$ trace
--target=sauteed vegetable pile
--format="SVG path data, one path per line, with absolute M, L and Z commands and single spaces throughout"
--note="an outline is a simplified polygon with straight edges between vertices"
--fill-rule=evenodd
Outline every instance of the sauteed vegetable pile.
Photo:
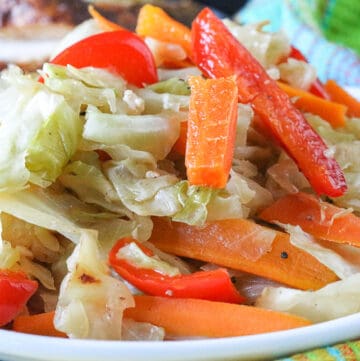
M 92 18 L 80 25 L 63 39 L 51 60 L 35 73 L 26 74 L 17 66 L 9 66 L 0 76 L 0 211 L 1 219 L 0 262 L 0 326 L 19 332 L 62 337 L 119 340 L 163 340 L 197 337 L 222 337 L 255 334 L 306 326 L 360 311 L 360 255 L 360 162 L 360 103 L 333 81 L 323 83 L 317 78 L 316 71 L 282 33 L 268 33 L 262 30 L 264 24 L 241 25 L 228 20 L 221 20 L 207 7 L 197 15 L 190 29 L 174 20 L 158 7 L 145 4 L 139 16 L 135 34 L 106 19 L 93 8 L 89 8 Z

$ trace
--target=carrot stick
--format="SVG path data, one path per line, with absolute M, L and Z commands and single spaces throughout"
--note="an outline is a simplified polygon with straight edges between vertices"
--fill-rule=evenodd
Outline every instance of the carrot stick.
M 328 80 L 325 84 L 325 88 L 330 97 L 332 101 L 340 103 L 346 105 L 348 109 L 347 114 L 352 117 L 360 117 L 360 102 L 352 96 L 344 89 L 333 80 Z
M 124 315 L 137 321 L 146 322 L 165 328 L 167 334 L 171 336 L 178 336 L 228 337 L 257 334 L 295 328 L 310 325 L 310 321 L 300 317 L 278 312 L 253 307 L 249 306 L 195 299 L 182 299 L 148 296 L 135 296 L 136 308 L 129 308 L 125 310 Z
M 67 337 L 66 334 L 55 329 L 54 324 L 54 318 L 55 312 L 48 312 L 34 315 L 26 316 L 19 316 L 14 320 L 13 325 L 13 330 L 19 332 L 31 334 L 48 336 L 61 337 Z
M 88 7 L 88 11 L 92 17 L 98 24 L 101 28 L 101 29 L 105 31 L 110 31 L 123 30 L 125 29 L 121 26 L 107 19 L 103 16 L 95 9 L 93 5 L 89 5 Z
M 148 4 L 146 4 L 140 9 L 136 29 L 137 34 L 143 37 L 151 37 L 158 40 L 182 46 L 189 58 L 191 58 L 192 51 L 191 38 L 191 32 L 189 28 L 172 18 L 161 8 Z
M 340 208 L 326 202 L 322 202 L 317 198 L 311 195 L 300 192 L 288 195 L 280 199 L 261 212 L 259 216 L 262 219 L 271 222 L 273 221 L 288 224 L 299 225 L 305 231 L 319 238 L 339 243 L 347 243 L 360 248 L 360 218 L 351 213 L 345 213 L 345 209 Z
M 245 219 L 233 219 L 210 222 L 201 227 L 197 227 L 178 222 L 170 222 L 163 218 L 153 217 L 154 226 L 150 242 L 163 251 L 177 255 L 212 263 L 265 277 L 299 289 L 317 289 L 337 280 L 336 275 L 325 266 L 308 253 L 294 246 L 290 243 L 288 234 L 281 232 L 276 232 L 276 236 L 269 251 L 264 253 L 261 257 L 255 260 L 244 254 L 244 247 L 250 252 L 254 244 L 261 244 L 267 228 Z
M 324 99 L 316 96 L 306 91 L 292 87 L 284 83 L 278 82 L 279 87 L 286 92 L 289 97 L 295 97 L 294 105 L 302 111 L 309 112 L 318 115 L 335 127 L 341 127 L 345 125 L 345 117 L 347 109 L 345 105 L 330 101 Z
M 237 117 L 237 102 L 238 96 L 236 83 L 234 78 L 203 79 L 201 76 L 194 76 L 189 78 L 189 84 L 191 88 L 188 123 L 187 140 L 185 159 L 185 163 L 187 170 L 187 175 L 190 183 L 196 185 L 203 185 L 218 188 L 222 188 L 226 185 L 231 167 L 234 149 L 235 141 Z

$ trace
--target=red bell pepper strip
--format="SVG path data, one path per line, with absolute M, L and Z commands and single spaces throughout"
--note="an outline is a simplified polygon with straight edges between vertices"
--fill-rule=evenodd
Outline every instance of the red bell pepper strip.
M 65 65 L 69 64 L 79 68 L 90 66 L 107 69 L 123 77 L 126 81 L 139 87 L 156 82 L 158 78 L 154 59 L 150 50 L 142 39 L 138 35 L 126 30 L 113 31 L 100 33 L 83 39 L 67 48 L 50 61 L 52 64 Z
M 14 272 L 6 270 L 0 270 L 0 327 L 5 325 L 14 319 L 21 311 L 26 304 L 30 297 L 34 294 L 38 286 L 38 282 L 28 279 L 26 275 L 21 272 Z
M 330 156 L 327 147 L 322 139 L 308 123 L 301 112 L 294 107 L 286 93 L 280 89 L 274 80 L 270 78 L 264 69 L 241 43 L 237 41 L 222 22 L 210 9 L 204 8 L 195 19 L 192 26 L 193 60 L 206 76 L 214 78 L 235 75 L 237 80 L 239 99 L 240 103 L 250 103 L 255 112 L 269 131 L 295 161 L 314 189 L 319 194 L 323 194 L 333 197 L 341 196 L 347 189 L 345 178 L 340 167 L 334 158 Z
M 330 97 L 324 86 L 321 81 L 317 78 L 311 85 L 309 91 L 310 92 L 315 95 L 330 101 Z M 291 50 L 289 56 L 287 57 L 292 58 L 302 61 L 307 62 L 309 62 L 308 61 L 301 51 L 293 46 L 291 46 Z
M 153 255 L 152 251 L 132 238 L 122 238 L 116 244 L 109 253 L 109 263 L 116 272 L 122 277 L 140 290 L 148 294 L 156 296 L 183 298 L 194 298 L 233 303 L 241 303 L 245 301 L 244 297 L 239 294 L 232 282 L 227 271 L 222 268 L 210 271 L 201 271 L 186 275 L 167 276 L 151 269 L 140 268 L 117 256 L 118 251 L 125 246 L 133 242 L 137 244 L 144 253 L 151 257 Z

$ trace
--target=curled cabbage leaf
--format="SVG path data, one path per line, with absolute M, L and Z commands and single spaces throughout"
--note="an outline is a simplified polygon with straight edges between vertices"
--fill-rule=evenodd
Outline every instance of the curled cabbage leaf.
M 108 112 L 114 113 L 124 108 L 126 104 L 122 104 L 122 99 L 125 89 L 125 81 L 119 76 L 112 74 L 105 70 L 92 67 L 87 67 L 80 69 L 75 68 L 70 65 L 66 66 L 61 66 L 47 63 L 44 64 L 42 73 L 44 74 L 46 86 L 53 91 L 62 95 L 74 108 L 79 109 L 83 105 L 89 105 L 96 106 Z
M 310 114 L 306 114 L 307 119 L 310 123 L 323 138 L 329 147 L 329 150 L 338 162 L 344 173 L 348 188 L 346 193 L 340 197 L 333 198 L 332 201 L 337 205 L 344 208 L 352 208 L 356 214 L 360 214 L 360 163 L 358 155 L 360 148 L 360 141 L 359 122 L 357 118 L 351 118 L 347 120 L 347 125 L 343 128 L 332 128 L 331 125 L 319 117 Z
M 11 68 L 1 74 L 3 87 L 0 91 L 0 141 L 2 145 L 0 153 L 0 191 L 12 192 L 24 188 L 29 181 L 44 187 L 55 181 L 68 161 L 74 153 L 80 140 L 82 128 L 82 123 L 76 111 L 66 101 L 62 95 L 51 92 L 46 86 L 34 79 L 21 73 L 17 68 Z
M 360 266 L 349 261 L 340 254 L 335 251 L 324 246 L 316 242 L 316 241 L 312 236 L 305 232 L 298 226 L 286 225 L 282 225 L 285 229 L 290 235 L 290 242 L 295 246 L 309 253 L 323 264 L 333 271 L 339 278 L 344 279 L 352 275 L 360 272 Z
M 188 110 L 189 106 L 190 97 L 186 95 L 180 95 L 168 92 L 159 93 L 155 91 L 150 87 L 146 87 L 148 88 L 137 89 L 136 92 L 140 97 L 144 99 L 145 104 L 145 108 L 144 110 L 145 114 L 157 114 L 163 111 L 170 111 L 174 112 L 173 116 L 177 116 L 184 119 L 188 119 L 187 118 L 185 113 L 182 117 L 180 112 L 185 112 Z
M 66 35 L 59 43 L 53 51 L 50 58 L 54 58 L 58 54 L 70 46 L 79 41 L 89 36 L 94 35 L 103 31 L 99 25 L 98 22 L 93 19 L 89 19 L 81 23 L 68 33 Z
M 171 78 L 166 80 L 158 82 L 149 86 L 149 88 L 157 93 L 168 93 L 178 95 L 190 95 L 190 88 L 188 84 L 184 79 L 176 78 Z
M 281 287 L 271 287 L 265 288 L 262 294 L 256 302 L 256 306 L 282 312 L 288 312 L 308 319 L 314 322 L 322 322 L 334 319 L 355 313 L 360 311 L 360 273 L 357 273 L 347 278 L 330 284 L 316 291 L 304 291 Z
M 150 219 L 145 219 L 135 216 L 130 218 L 121 214 L 111 212 L 95 205 L 87 204 L 62 189 L 58 190 L 53 188 L 42 189 L 33 186 L 33 188 L 12 194 L 0 193 L 0 210 L 34 225 L 57 232 L 73 242 L 78 244 L 83 228 L 92 229 L 98 231 L 103 254 L 105 258 L 109 250 L 113 245 L 115 241 L 124 236 L 132 236 L 142 241 L 149 238 L 152 227 L 152 223 Z M 129 212 L 125 214 L 132 215 Z
M 301 61 L 292 58 L 288 58 L 287 62 L 279 64 L 278 68 L 280 72 L 280 78 L 294 87 L 306 90 L 308 90 L 313 82 L 315 81 L 317 76 L 315 68 L 307 62 Z
M 154 270 L 158 273 L 169 276 L 175 276 L 180 274 L 180 270 L 176 267 L 159 258 L 157 255 L 151 256 L 146 255 L 141 249 L 135 242 L 132 242 L 127 245 L 119 249 L 116 255 L 116 259 L 123 259 L 128 261 L 132 265 L 138 268 Z
M 149 323 L 143 322 L 138 322 L 128 318 L 124 318 L 122 322 L 122 340 L 135 341 L 160 341 L 164 340 L 165 334 L 164 328 L 153 325 Z
M 166 62 L 173 61 L 173 62 L 182 61 L 186 59 L 187 55 L 185 51 L 181 45 L 161 41 L 154 38 L 149 37 L 145 37 L 145 41 L 152 53 L 155 61 L 156 66 L 159 67 L 166 65 Z
M 84 128 L 83 137 L 88 140 L 108 145 L 123 144 L 128 146 L 133 149 L 150 152 L 156 159 L 163 159 L 170 151 L 179 136 L 180 128 L 179 119 L 170 113 L 166 113 L 154 115 L 136 115 L 112 114 L 102 113 L 93 106 L 89 106 L 86 115 L 86 122 Z
M 20 259 L 20 253 L 18 249 L 13 248 L 9 242 L 2 239 L 1 238 L 0 245 L 0 269 L 12 269 L 17 263 Z
M 9 269 L 22 271 L 29 276 L 36 279 L 46 288 L 50 290 L 55 290 L 55 285 L 53 276 L 49 268 L 49 264 L 56 261 L 61 257 L 63 250 L 57 238 L 48 230 L 28 223 L 22 220 L 2 212 L 0 220 L 1 229 L 0 256 L 0 268 Z
M 136 214 L 142 216 L 165 216 L 172 217 L 173 220 L 194 225 L 202 225 L 207 220 L 214 220 L 239 217 L 242 213 L 242 206 L 239 197 L 231 194 L 225 190 L 221 191 L 205 187 L 191 185 L 185 180 L 181 181 L 175 175 L 151 166 L 146 158 L 142 164 L 139 158 L 136 160 L 128 158 L 121 161 L 109 161 L 104 166 L 106 175 L 113 185 L 117 192 L 120 200 L 126 207 Z
M 121 325 L 124 308 L 134 307 L 134 301 L 130 292 L 123 282 L 109 275 L 109 270 L 104 260 L 102 260 L 97 242 L 96 232 L 83 230 L 81 234 L 80 240 L 73 253 L 67 261 L 69 272 L 64 279 L 61 285 L 60 292 L 55 314 L 54 324 L 57 329 L 67 334 L 70 338 L 97 339 L 118 340 L 122 338 L 121 333 L 122 329 Z
M 265 68 L 267 68 L 278 63 L 278 61 L 288 55 L 290 51 L 290 45 L 289 40 L 284 33 L 278 32 L 271 33 L 260 31 L 261 24 L 255 24 L 241 25 L 225 18 L 224 23 L 230 31 L 252 54 Z

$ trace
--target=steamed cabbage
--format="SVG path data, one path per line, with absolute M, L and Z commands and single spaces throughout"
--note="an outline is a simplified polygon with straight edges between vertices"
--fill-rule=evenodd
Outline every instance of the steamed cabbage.
M 270 287 L 265 289 L 260 297 L 256 302 L 256 306 L 282 312 L 286 312 L 300 316 L 308 319 L 315 323 L 327 321 L 355 313 L 360 312 L 360 299 L 359 295 L 360 285 L 360 273 L 357 273 L 345 279 L 332 283 L 316 291 L 304 291 L 281 287 Z
M 159 82 L 139 89 L 128 83 L 122 77 L 106 70 L 87 67 L 80 69 L 48 63 L 36 74 L 24 74 L 18 67 L 10 67 L 0 74 L 0 268 L 24 272 L 41 284 L 34 300 L 41 299 L 40 308 L 47 313 L 55 310 L 55 327 L 72 338 L 118 340 L 162 340 L 166 337 L 164 328 L 123 318 L 123 311 L 134 305 L 133 293 L 141 293 L 110 269 L 107 262 L 110 249 L 123 237 L 131 237 L 146 244 L 155 254 L 149 258 L 134 242 L 122 248 L 116 255 L 142 268 L 150 268 L 164 275 L 188 274 L 199 269 L 217 269 L 218 265 L 183 260 L 159 250 L 149 242 L 153 227 L 153 217 L 162 217 L 200 227 L 211 221 L 253 217 L 279 197 L 300 190 L 312 193 L 311 186 L 294 161 L 261 131 L 262 127 L 250 104 L 239 104 L 233 161 L 226 188 L 218 189 L 192 184 L 187 180 L 183 154 L 178 154 L 174 146 L 179 138 L 181 126 L 188 119 L 191 90 L 187 82 L 190 75 L 201 75 L 198 68 L 158 69 Z M 351 246 L 335 244 L 315 239 L 297 227 L 281 225 L 289 234 L 292 245 L 309 253 L 343 279 L 316 291 L 302 291 L 281 287 L 275 282 L 229 270 L 230 275 L 236 277 L 238 287 L 249 295 L 248 303 L 253 303 L 263 288 L 263 293 L 256 302 L 256 306 L 294 313 L 317 322 L 360 311 L 359 293 L 360 251 Z M 316 71 L 305 62 L 287 58 L 291 49 L 288 39 L 281 33 L 267 33 L 261 30 L 265 23 L 245 26 L 226 20 L 226 25 L 263 66 L 271 79 L 284 81 L 307 90 L 316 77 Z M 345 195 L 330 201 L 360 214 L 360 119 L 348 118 L 344 127 L 335 129 L 317 115 L 304 114 L 329 147 L 328 154 L 335 156 L 345 174 L 349 189 Z M 247 235 L 240 232 L 235 236 L 242 242 L 241 255 L 254 263 L 271 250 L 277 230 L 264 227 Z M 161 50 L 170 51 L 175 60 L 183 60 L 188 56 L 180 46 L 147 38 L 157 62 L 163 62 Z M 57 50 L 87 36 L 102 31 L 92 19 L 78 27 L 66 37 Z M 215 222 L 208 225 L 211 233 L 219 226 Z
M 67 263 L 69 272 L 63 281 L 60 289 L 59 300 L 57 304 L 54 322 L 56 328 L 61 331 L 66 333 L 70 338 L 83 338 L 117 340 L 121 339 L 121 330 L 122 316 L 124 309 L 134 306 L 134 301 L 130 292 L 123 282 L 109 275 L 109 269 L 105 262 L 102 258 L 97 243 L 96 232 L 86 231 L 82 231 L 79 243 L 72 254 Z
M 55 181 L 68 161 L 75 152 L 81 136 L 82 124 L 75 109 L 70 106 L 62 96 L 51 91 L 37 80 L 23 74 L 16 68 L 10 68 L 7 73 L 3 73 L 0 81 L 5 85 L 0 91 L 0 141 L 2 145 L 0 153 L 0 191 L 14 192 L 22 189 L 31 182 L 44 187 Z

